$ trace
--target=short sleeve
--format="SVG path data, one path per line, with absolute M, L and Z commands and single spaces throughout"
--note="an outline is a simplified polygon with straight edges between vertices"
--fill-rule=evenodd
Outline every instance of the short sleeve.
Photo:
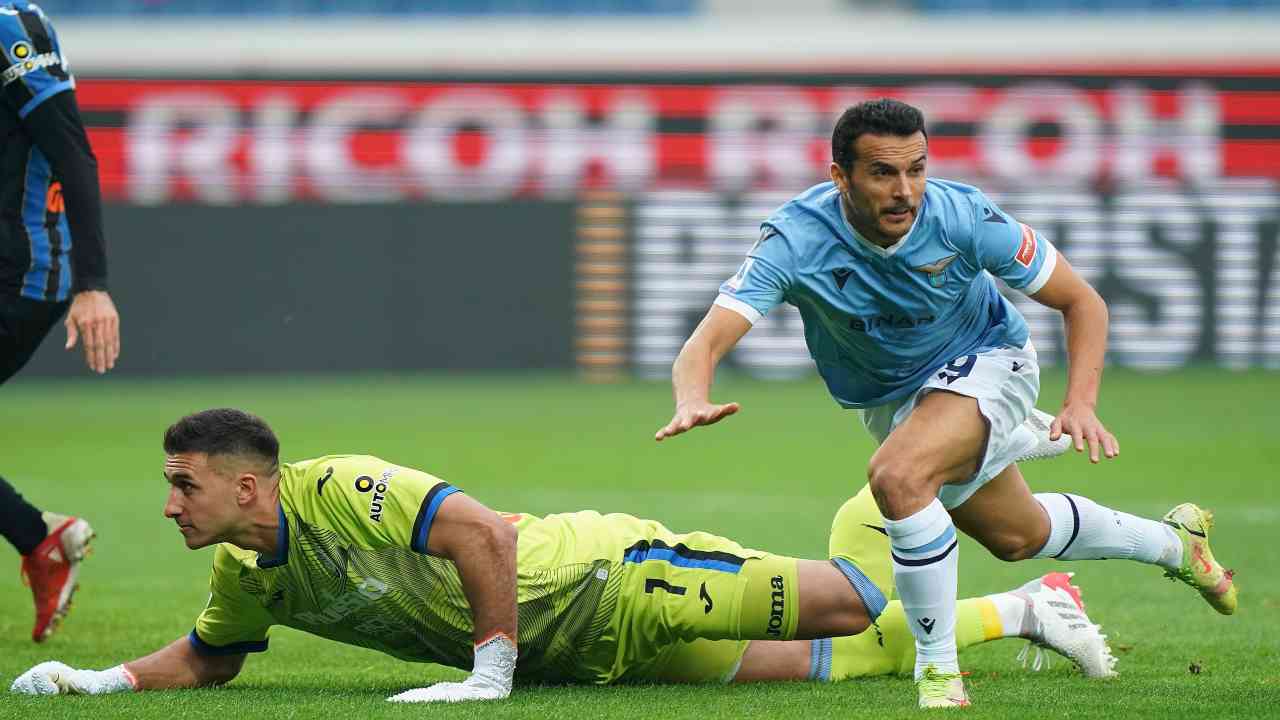
M 311 516 L 356 543 L 370 548 L 401 547 L 425 554 L 431 528 L 445 498 L 460 491 L 452 485 L 428 473 L 392 464 L 371 456 L 342 456 L 326 458 L 312 465 L 306 474 L 316 479 L 306 485 L 316 488 L 316 512 Z
M 189 635 L 189 640 L 197 652 L 208 655 L 227 655 L 266 651 L 268 644 L 268 629 L 275 621 L 258 600 L 239 586 L 239 562 L 222 546 L 215 553 L 214 565 L 210 581 L 210 597 L 206 607 L 197 618 L 194 628 Z
M 0 84 L 5 104 L 24 119 L 37 107 L 54 95 L 74 88 L 74 79 L 70 74 L 55 31 L 45 15 L 35 6 L 25 3 L 17 3 L 12 10 L 0 11 L 0 53 L 3 57 L 3 67 L 0 71 Z
M 760 238 L 749 252 L 736 274 L 721 285 L 715 304 L 738 313 L 754 324 L 774 307 L 783 301 L 795 278 L 795 262 L 793 254 L 785 240 L 773 226 L 764 225 Z
M 974 204 L 975 214 L 974 246 L 979 264 L 1011 287 L 1030 295 L 1040 290 L 1048 280 L 1056 266 L 1057 252 L 1051 243 L 1031 227 L 1015 220 L 980 194 Z

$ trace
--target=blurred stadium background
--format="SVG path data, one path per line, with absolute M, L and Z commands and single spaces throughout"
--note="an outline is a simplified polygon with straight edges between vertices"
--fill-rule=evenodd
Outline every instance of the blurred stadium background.
M 1016 216 L 1047 234 L 1106 296 L 1113 310 L 1112 363 L 1132 367 L 1280 367 L 1280 256 L 1276 183 L 1280 168 L 1280 4 L 1271 0 L 955 1 L 850 2 L 845 0 L 256 0 L 51 0 L 42 4 L 55 20 L 80 82 L 79 97 L 101 165 L 115 294 L 125 319 L 120 374 L 574 368 L 593 378 L 663 377 L 685 334 L 739 262 L 771 207 L 826 175 L 830 128 L 842 108 L 864 98 L 890 94 L 922 106 L 930 122 L 932 174 L 980 184 Z M 774 315 L 747 338 L 730 362 L 754 376 L 797 377 L 809 372 L 796 312 Z M 1047 366 L 1062 361 L 1058 319 L 1020 298 Z M 79 374 L 80 362 L 49 342 L 27 375 Z M 320 333 L 346 338 L 322 353 L 283 352 Z
M 331 452 L 369 452 L 442 475 L 497 508 L 540 513 L 591 507 L 659 518 L 675 529 L 705 529 L 779 552 L 821 556 L 829 517 L 861 483 L 872 442 L 815 382 L 794 310 L 775 312 L 737 348 L 716 392 L 746 409 L 727 424 L 656 447 L 649 438 L 671 413 L 666 377 L 680 344 L 738 264 L 773 206 L 826 176 L 831 125 L 846 104 L 888 94 L 922 106 L 930 122 L 931 174 L 975 183 L 1052 240 L 1110 301 L 1110 365 L 1099 413 L 1122 440 L 1125 458 L 1091 470 L 1078 457 L 1034 466 L 1035 489 L 1069 489 L 1147 516 L 1193 498 L 1218 511 L 1217 552 L 1241 573 L 1241 616 L 1226 621 L 1146 568 L 1080 563 L 1081 582 L 1121 654 L 1122 680 L 1098 686 L 1056 671 L 1046 681 L 1008 672 L 1011 647 L 982 648 L 965 660 L 983 717 L 1043 717 L 1050 707 L 1078 716 L 1270 717 L 1280 682 L 1280 578 L 1268 553 L 1280 516 L 1276 446 L 1280 363 L 1280 2 L 1237 0 L 914 0 L 891 2 L 724 0 L 45 0 L 79 80 L 78 96 L 101 165 L 113 295 L 122 315 L 123 353 L 112 377 L 91 380 L 56 328 L 30 367 L 0 392 L 0 472 L 46 508 L 87 514 L 101 534 L 74 613 L 50 645 L 30 645 L 27 590 L 0 582 L 0 678 L 49 658 L 102 668 L 170 641 L 186 629 L 207 595 L 207 552 L 193 558 L 160 515 L 159 433 L 181 413 L 227 403 L 258 412 L 278 427 L 289 460 Z M 177 712 L 296 716 L 391 715 L 381 697 L 422 681 L 424 670 L 284 631 L 266 661 L 252 661 L 233 692 L 99 699 L 59 706 L 80 717 L 171 717 Z M 452 717 L 602 717 L 797 715 L 910 712 L 906 685 L 887 681 L 811 691 L 805 686 L 708 691 L 529 691 L 499 708 L 436 708 Z M 1014 295 L 1029 318 L 1046 373 L 1041 407 L 1055 410 L 1064 384 L 1060 320 Z M 961 592 L 988 593 L 1059 565 L 999 563 L 965 540 Z M 0 711 L 44 717 L 51 705 L 11 698 Z

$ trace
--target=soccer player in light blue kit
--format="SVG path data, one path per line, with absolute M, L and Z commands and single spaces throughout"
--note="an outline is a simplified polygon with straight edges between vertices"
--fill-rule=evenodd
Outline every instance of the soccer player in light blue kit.
M 787 202 L 763 223 L 760 238 L 681 351 L 672 369 L 676 406 L 673 419 L 655 435 L 658 441 L 738 412 L 737 403 L 711 403 L 709 393 L 715 366 L 761 316 L 785 300 L 800 309 L 808 348 L 833 398 L 844 408 L 861 410 L 864 425 L 881 444 L 869 461 L 867 477 L 890 538 L 894 582 L 917 643 L 916 678 L 921 708 L 969 705 L 957 662 L 954 628 L 958 559 L 957 526 L 1003 560 L 1052 557 L 1067 560 L 1126 558 L 1158 566 L 1197 589 L 1223 615 L 1235 612 L 1236 592 L 1230 573 L 1214 560 L 1206 538 L 1213 516 L 1189 502 L 1175 507 L 1159 522 L 1136 517 L 1070 494 L 1032 494 L 1014 461 L 1034 448 L 1037 437 L 1024 426 L 1039 391 L 1038 362 L 1023 316 L 998 292 L 993 276 L 1064 315 L 1069 367 L 1066 397 L 1048 432 L 1054 441 L 1065 433 L 1094 462 L 1119 455 L 1119 444 L 1095 414 L 1108 325 L 1106 304 L 1043 236 L 1004 213 L 975 187 L 926 177 L 928 143 L 921 111 L 895 100 L 880 99 L 848 108 L 833 130 L 831 178 Z

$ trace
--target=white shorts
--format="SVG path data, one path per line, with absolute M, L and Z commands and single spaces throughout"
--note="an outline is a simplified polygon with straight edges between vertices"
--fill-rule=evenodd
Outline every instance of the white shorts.
M 989 425 L 985 452 L 976 474 L 966 482 L 941 486 L 938 497 L 948 510 L 958 507 L 990 480 L 1015 461 L 1018 456 L 1033 449 L 1037 443 L 1036 435 L 1023 424 L 1035 404 L 1039 389 L 1039 371 L 1035 349 L 1029 341 L 1023 348 L 1003 348 L 958 358 L 933 372 L 924 386 L 905 398 L 861 411 L 864 425 L 878 443 L 882 443 L 894 429 L 903 423 L 925 395 L 938 389 L 976 398 L 981 413 Z

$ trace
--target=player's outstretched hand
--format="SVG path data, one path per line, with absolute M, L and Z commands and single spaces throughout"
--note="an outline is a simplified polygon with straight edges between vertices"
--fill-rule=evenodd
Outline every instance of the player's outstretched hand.
M 13 682 L 10 689 L 12 693 L 35 695 L 79 694 L 96 695 L 135 690 L 135 683 L 123 665 L 102 671 L 78 670 L 58 661 L 46 661 L 31 668 Z
M 480 700 L 498 700 L 506 698 L 510 694 L 518 655 L 516 645 L 504 634 L 500 633 L 476 647 L 473 674 L 461 682 L 442 682 L 423 688 L 412 689 L 387 698 L 389 702 L 408 703 L 445 702 L 460 702 Z
M 78 339 L 83 336 L 83 346 L 87 365 L 94 372 L 102 374 L 113 368 L 120 351 L 119 316 L 110 295 L 104 291 L 89 290 L 76 293 L 64 322 L 67 332 L 66 350 L 71 350 L 76 344 Z
M 672 420 L 655 434 L 655 440 L 659 441 L 685 432 L 697 426 L 710 425 L 738 412 L 740 408 L 739 403 L 716 404 L 705 402 L 678 405 Z
M 1072 436 L 1076 452 L 1083 452 L 1087 443 L 1091 463 L 1097 463 L 1104 457 L 1110 459 L 1119 455 L 1118 441 L 1104 426 L 1091 407 L 1083 405 L 1065 405 L 1051 424 L 1049 440 L 1056 441 L 1064 433 Z

